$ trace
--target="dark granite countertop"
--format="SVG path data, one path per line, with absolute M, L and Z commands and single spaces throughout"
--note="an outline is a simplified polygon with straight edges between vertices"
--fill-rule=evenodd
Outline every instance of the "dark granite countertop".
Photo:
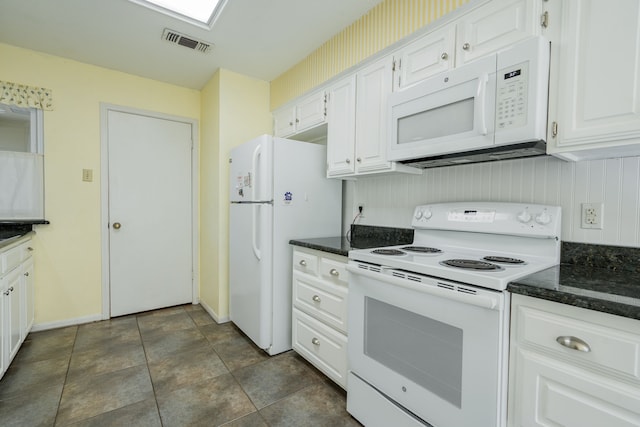
M 563 242 L 562 247 L 561 264 L 518 280 L 509 284 L 507 290 L 511 292 L 631 318 L 640 319 L 640 248 L 631 248 Z
M 402 244 L 410 244 L 413 240 L 413 230 L 409 229 L 386 227 L 381 227 L 358 225 L 352 225 L 349 235 L 349 239 L 341 236 L 320 238 L 298 239 L 294 239 L 290 240 L 290 244 L 344 256 L 348 256 L 348 251 L 352 249 L 361 249 Z

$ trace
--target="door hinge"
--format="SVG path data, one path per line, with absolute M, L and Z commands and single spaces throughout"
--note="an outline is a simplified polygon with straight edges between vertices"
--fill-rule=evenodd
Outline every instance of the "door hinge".
M 558 133 L 558 123 L 554 121 L 552 124 L 552 137 L 556 137 Z
M 549 14 L 548 11 L 546 11 L 541 15 L 540 22 L 541 27 L 546 28 L 548 27 Z

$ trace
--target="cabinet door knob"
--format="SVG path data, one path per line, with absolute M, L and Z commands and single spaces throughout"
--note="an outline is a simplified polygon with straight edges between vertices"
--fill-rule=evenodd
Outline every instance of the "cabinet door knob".
M 293 122 L 291 120 L 289 123 L 289 126 L 293 126 Z
M 11 291 L 7 290 L 6 291 L 2 293 L 6 296 L 7 296 L 11 293 L 9 292 Z
M 590 352 L 591 350 L 589 345 L 584 341 L 576 337 L 572 336 L 560 336 L 555 339 L 559 344 L 571 349 L 583 352 Z
M 299 266 L 300 265 L 304 267 L 308 266 L 307 265 L 307 262 L 304 260 L 300 260 L 299 262 Z
M 117 230 L 121 228 L 121 224 L 119 222 L 115 222 L 113 225 L 113 228 Z
M 443 60 L 447 60 L 448 58 L 448 54 L 445 52 L 441 54 L 441 59 Z
M 13 286 L 8 289 L 9 292 L 13 292 L 14 291 L 14 287 Z
M 311 341 L 313 345 L 318 346 L 320 345 L 320 343 L 319 339 L 318 339 L 314 337 Z
M 335 269 L 331 269 L 329 273 L 331 273 L 329 274 L 335 277 L 338 277 L 339 276 L 339 272 L 338 270 L 334 268 Z
M 24 275 L 25 276 L 29 277 L 27 276 L 29 276 L 29 272 L 25 272 Z
M 462 47 L 463 49 L 463 50 L 467 51 L 470 50 L 470 44 L 468 43 L 464 43 Z
M 34 249 L 31 247 L 27 247 L 28 252 L 29 251 L 33 251 Z
M 358 163 L 362 163 L 360 162 L 362 161 L 360 157 L 359 157 L 356 159 Z
M 317 295 L 314 295 L 312 298 L 313 301 L 316 302 L 321 302 L 321 298 Z
M 349 158 L 348 158 L 344 161 L 348 164 L 350 164 L 350 162 L 351 162 Z
M 298 123 L 301 121 L 298 119 L 296 119 L 295 122 Z

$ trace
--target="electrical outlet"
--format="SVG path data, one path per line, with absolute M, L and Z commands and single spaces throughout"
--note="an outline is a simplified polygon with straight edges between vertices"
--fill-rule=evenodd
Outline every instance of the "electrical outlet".
M 603 229 L 603 203 L 583 203 L 581 206 L 581 228 L 588 229 Z
M 358 213 L 360 218 L 364 218 L 364 204 L 360 203 L 359 205 L 358 203 Z

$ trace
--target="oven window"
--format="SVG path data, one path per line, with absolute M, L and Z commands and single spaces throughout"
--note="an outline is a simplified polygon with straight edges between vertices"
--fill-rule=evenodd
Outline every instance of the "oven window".
M 474 119 L 474 97 L 462 100 L 417 113 L 412 115 L 399 118 L 397 127 L 398 137 L 398 144 L 402 144 L 448 136 L 470 131 L 473 131 Z
M 399 374 L 425 388 L 459 408 L 461 407 L 463 333 L 461 329 L 380 301 L 369 297 L 365 297 L 364 351 L 366 355 Z

